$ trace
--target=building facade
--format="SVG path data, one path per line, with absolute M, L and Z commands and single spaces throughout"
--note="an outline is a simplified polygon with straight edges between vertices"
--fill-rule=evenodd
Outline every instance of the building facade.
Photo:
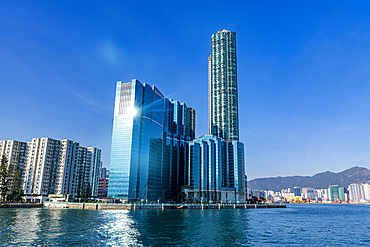
M 344 188 L 345 187 L 340 187 L 337 185 L 330 185 L 328 189 L 328 198 L 330 202 L 343 202 L 345 201 Z
M 130 200 L 149 200 L 153 201 L 164 200 L 177 192 L 185 179 L 183 172 L 186 168 L 186 155 L 188 142 L 195 134 L 195 111 L 182 103 L 166 99 L 156 87 L 135 80 L 125 83 L 121 81 L 117 82 L 114 115 L 110 168 L 110 176 L 108 196 Z
M 41 195 L 46 196 L 49 194 L 73 194 L 75 179 L 74 179 L 77 162 L 79 143 L 68 140 L 56 140 L 49 138 L 33 138 L 32 141 L 27 143 L 28 148 L 27 157 L 27 163 L 24 172 L 25 179 L 23 188 L 26 195 Z
M 85 186 L 87 193 L 88 197 L 98 197 L 98 191 L 100 171 L 101 150 L 93 147 L 79 147 L 79 150 L 76 170 L 75 183 L 75 189 L 74 193 L 77 197 L 81 196 L 82 187 Z
M 164 111 L 163 154 L 162 188 L 162 198 L 169 200 L 176 198 L 182 186 L 187 184 L 188 145 L 190 141 L 195 138 L 195 110 L 189 107 L 184 103 L 173 100 L 165 99 Z
M 316 190 L 313 188 L 307 187 L 309 188 L 302 188 L 302 190 L 301 195 L 303 199 L 307 199 L 314 200 L 316 199 Z
M 8 183 L 7 185 L 8 189 L 8 193 L 6 194 L 10 194 L 13 188 L 14 180 L 16 172 L 19 171 L 20 173 L 20 178 L 21 184 L 22 184 L 24 180 L 24 175 L 23 171 L 27 161 L 26 158 L 27 147 L 27 143 L 14 140 L 1 140 L 0 143 L 0 160 L 4 154 L 8 161 L 7 167 L 9 172 L 8 177 Z
M 301 194 L 301 188 L 299 187 L 294 187 L 294 196 L 299 196 L 300 198 Z
M 211 36 L 211 53 L 208 59 L 209 77 L 208 81 L 209 85 L 209 134 L 222 138 L 227 141 L 239 141 L 238 97 L 237 74 L 236 47 L 236 33 L 224 29 Z
M 109 178 L 109 169 L 106 169 L 108 168 L 102 166 L 102 162 L 101 161 L 100 170 L 100 174 L 99 178 Z
M 354 183 L 349 185 L 348 188 L 349 200 L 352 202 L 369 202 L 370 200 L 370 182 L 366 182 L 368 183 Z

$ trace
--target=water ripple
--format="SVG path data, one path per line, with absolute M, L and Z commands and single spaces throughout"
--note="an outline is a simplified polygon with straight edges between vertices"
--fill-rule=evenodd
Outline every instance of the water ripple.
M 0 246 L 6 246 L 148 246 L 287 246 L 370 246 L 370 205 L 288 205 L 287 209 L 262 209 L 180 210 L 89 210 L 67 209 L 0 209 Z

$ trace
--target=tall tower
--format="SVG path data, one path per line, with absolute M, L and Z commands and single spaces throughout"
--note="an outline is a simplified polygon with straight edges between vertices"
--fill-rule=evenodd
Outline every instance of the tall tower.
M 227 141 L 239 141 L 238 102 L 237 77 L 236 50 L 236 33 L 224 29 L 211 36 L 211 54 L 208 59 L 209 79 L 209 134 L 222 138 Z

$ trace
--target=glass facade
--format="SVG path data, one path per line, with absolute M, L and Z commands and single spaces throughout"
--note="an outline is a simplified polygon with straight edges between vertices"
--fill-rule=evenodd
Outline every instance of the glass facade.
M 211 36 L 211 54 L 208 59 L 209 79 L 209 134 L 220 137 L 227 141 L 239 140 L 238 106 L 237 74 L 236 53 L 236 33 L 226 30 L 222 30 Z
M 216 136 L 202 136 L 189 143 L 189 158 L 188 181 L 188 185 L 193 189 L 193 199 L 199 201 L 226 202 L 245 202 L 245 189 L 244 148 L 243 143 L 237 142 L 239 141 L 228 142 Z
M 195 111 L 184 103 L 178 102 L 180 101 L 165 99 L 165 114 L 164 135 L 163 158 L 163 199 L 170 200 L 176 198 L 181 186 L 186 185 L 187 177 L 187 173 L 188 143 L 195 138 Z
M 107 196 L 132 200 L 139 200 L 143 199 L 154 200 L 163 200 L 177 192 L 185 179 L 184 172 L 186 165 L 186 154 L 188 141 L 195 135 L 195 113 L 193 109 L 189 108 L 183 103 L 166 99 L 156 87 L 143 84 L 137 80 L 133 80 L 127 83 L 117 82 L 112 139 L 110 170 L 110 183 Z

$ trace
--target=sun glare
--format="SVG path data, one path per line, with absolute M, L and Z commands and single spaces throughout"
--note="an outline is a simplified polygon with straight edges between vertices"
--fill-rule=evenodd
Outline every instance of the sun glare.
M 128 110 L 127 114 L 129 117 L 133 117 L 137 114 L 137 110 L 133 107 L 129 109 Z

